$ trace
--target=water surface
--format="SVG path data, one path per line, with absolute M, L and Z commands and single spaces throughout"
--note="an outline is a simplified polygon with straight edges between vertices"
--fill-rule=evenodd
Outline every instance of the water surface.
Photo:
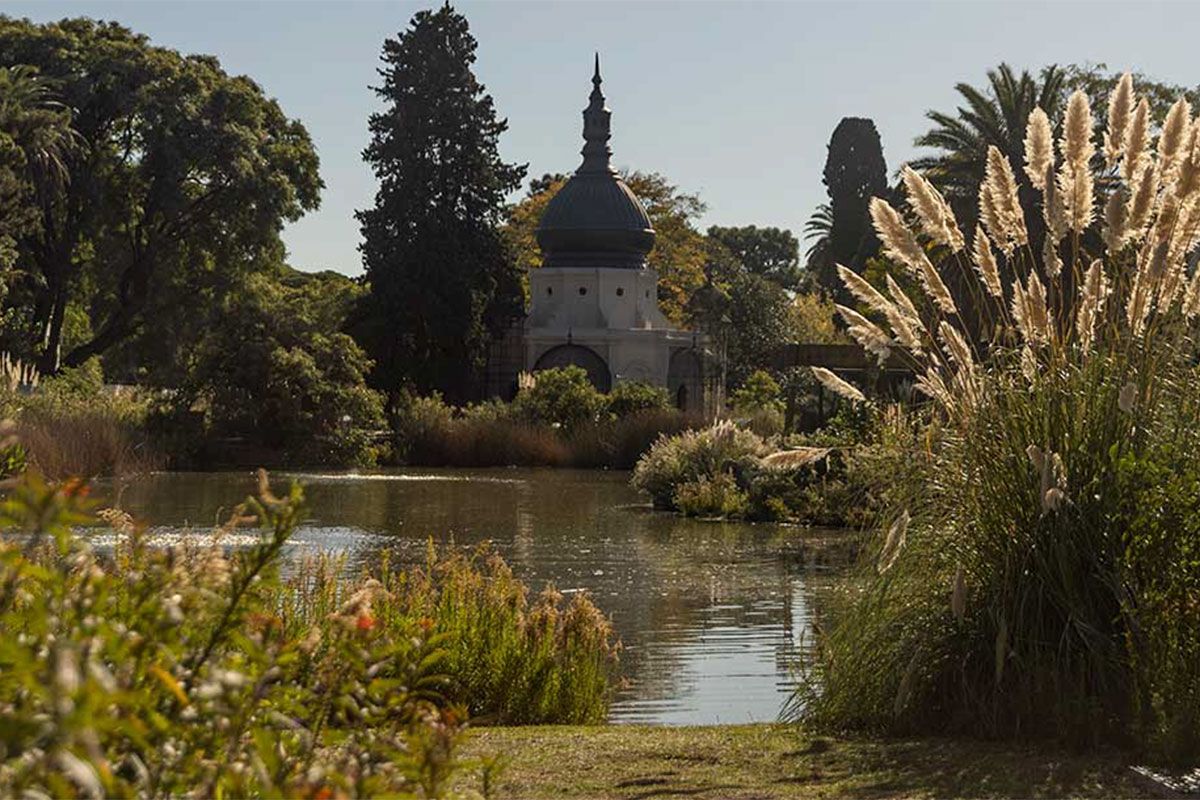
M 431 470 L 425 469 L 352 475 L 309 473 L 292 475 L 305 485 L 313 516 L 295 534 L 296 549 L 317 548 L 344 551 L 352 561 L 367 564 L 389 549 L 393 560 L 421 560 L 427 538 L 466 546 L 490 539 L 535 591 L 550 581 L 563 591 L 587 590 L 611 618 L 624 646 L 620 663 L 626 680 L 612 708 L 612 721 L 681 724 L 737 723 L 775 720 L 791 690 L 795 660 L 803 643 L 823 577 L 794 556 L 805 531 L 777 525 L 697 521 L 652 511 L 644 499 L 627 486 L 628 474 L 593 471 L 509 469 L 485 470 Z M 249 473 L 164 473 L 142 478 L 122 489 L 122 506 L 166 536 L 209 527 L 252 490 L 254 483 Z

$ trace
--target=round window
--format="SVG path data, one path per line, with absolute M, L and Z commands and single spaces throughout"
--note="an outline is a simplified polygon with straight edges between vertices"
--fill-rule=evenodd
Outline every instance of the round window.
M 624 290 L 621 286 L 616 289 L 616 295 L 619 296 L 623 296 L 624 294 Z
M 582 296 L 587 294 L 587 288 L 582 286 L 580 287 L 579 288 L 579 294 Z

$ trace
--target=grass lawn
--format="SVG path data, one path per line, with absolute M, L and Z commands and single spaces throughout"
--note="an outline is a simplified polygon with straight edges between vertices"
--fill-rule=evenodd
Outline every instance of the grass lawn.
M 468 757 L 504 754 L 508 762 L 499 779 L 496 796 L 504 798 L 724 798 L 1041 797 L 1117 797 L 1146 796 L 1146 790 L 1133 782 L 1121 754 L 1075 756 L 1043 745 L 1018 746 L 968 741 L 935 739 L 855 740 L 808 736 L 797 729 L 776 725 L 665 727 L 611 725 L 590 727 L 558 726 L 478 729 L 467 744 Z M 478 790 L 479 775 L 473 775 L 470 785 Z

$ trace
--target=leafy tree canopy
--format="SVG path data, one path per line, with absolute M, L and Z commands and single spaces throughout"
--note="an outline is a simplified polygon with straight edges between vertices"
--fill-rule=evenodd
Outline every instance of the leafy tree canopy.
M 185 55 L 150 44 L 147 38 L 117 24 L 77 18 L 43 25 L 0 16 L 0 67 L 31 66 L 51 84 L 61 103 L 73 111 L 74 146 L 61 152 L 67 176 L 60 191 L 41 198 L 37 231 L 20 239 L 17 263 L 21 275 L 7 301 L 18 318 L 4 333 L 6 348 L 37 357 L 44 372 L 82 363 L 141 332 L 151 336 L 170 331 L 207 292 L 219 296 L 241 275 L 280 260 L 280 227 L 318 205 L 321 186 L 316 152 L 304 127 L 287 116 L 251 79 L 227 75 L 214 57 Z M 63 352 L 72 305 L 86 317 L 82 338 Z
M 387 107 L 369 118 L 371 141 L 363 154 L 379 181 L 374 207 L 358 212 L 364 241 L 361 246 L 370 294 L 364 299 L 352 329 L 377 362 L 371 381 L 389 391 L 408 383 L 421 392 L 440 390 L 457 402 L 470 396 L 480 373 L 490 339 L 521 312 L 522 293 L 519 273 L 498 230 L 506 196 L 520 185 L 526 167 L 502 161 L 498 151 L 498 140 L 508 124 L 497 116 L 492 99 L 472 73 L 476 47 L 466 19 L 447 3 L 437 10 L 417 12 L 408 28 L 384 42 L 379 84 L 374 90 Z
M 791 231 L 774 227 L 760 227 L 750 225 L 738 227 L 711 226 L 706 235 L 724 245 L 741 264 L 744 269 L 773 281 L 786 289 L 796 289 L 801 277 L 799 258 L 799 243 Z

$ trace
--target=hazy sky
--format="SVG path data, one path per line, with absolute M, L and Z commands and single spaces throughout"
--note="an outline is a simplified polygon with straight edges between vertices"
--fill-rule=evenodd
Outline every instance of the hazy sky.
M 685 190 L 698 192 L 709 207 L 701 223 L 777 225 L 798 231 L 824 195 L 821 174 L 829 134 L 842 116 L 871 116 L 880 130 L 889 171 L 915 155 L 911 140 L 925 129 L 924 110 L 954 108 L 956 81 L 983 82 L 985 70 L 1002 60 L 1029 69 L 1052 63 L 1106 62 L 1112 68 L 1141 70 L 1165 82 L 1200 84 L 1200 64 L 1196 59 L 1200 3 L 985 3 L 981 2 L 769 3 L 459 2 L 479 43 L 476 72 L 511 125 L 500 146 L 505 159 L 529 164 L 529 175 L 573 170 L 579 161 L 581 116 L 588 92 L 593 50 L 599 50 L 613 125 L 614 162 L 619 166 L 663 173 Z M 325 186 L 321 208 L 286 230 L 291 264 L 306 269 L 331 268 L 357 275 L 361 270 L 354 210 L 371 204 L 375 179 L 359 157 L 367 140 L 366 117 L 378 105 L 371 91 L 382 40 L 402 29 L 424 3 L 282 2 L 46 2 L 4 2 L 0 12 L 42 20 L 78 15 L 118 20 L 167 47 L 217 56 L 228 71 L 250 75 L 307 127 L 318 147 Z

